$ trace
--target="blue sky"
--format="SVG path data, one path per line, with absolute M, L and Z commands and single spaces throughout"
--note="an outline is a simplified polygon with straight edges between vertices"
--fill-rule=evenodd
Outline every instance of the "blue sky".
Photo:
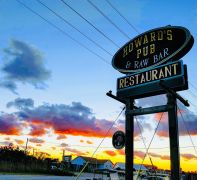
M 92 119 L 112 121 L 116 118 L 123 105 L 106 96 L 105 93 L 111 89 L 115 95 L 116 89 L 116 79 L 124 75 L 114 69 L 111 65 L 112 56 L 107 53 L 88 40 L 78 32 L 66 24 L 35 0 L 28 1 L 22 0 L 21 1 L 45 18 L 60 28 L 65 32 L 90 49 L 104 58 L 106 62 L 101 59 L 84 48 L 47 23 L 14 0 L 0 0 L 0 67 L 0 77 L 1 83 L 4 82 L 4 86 L 0 88 L 1 93 L 0 108 L 2 112 L 13 114 L 19 110 L 14 106 L 8 107 L 6 103 L 13 102 L 18 98 L 27 100 L 28 98 L 33 99 L 35 110 L 35 114 L 44 103 L 50 106 L 63 104 L 69 109 L 80 104 L 72 104 L 72 102 L 79 102 L 83 106 L 90 109 L 92 113 L 89 112 Z M 110 6 L 105 0 L 97 0 L 91 1 L 96 5 L 120 28 L 131 38 L 129 39 L 122 34 L 114 27 L 85 0 L 64 0 L 71 6 L 90 21 L 94 25 L 101 30 L 120 47 L 137 35 L 151 29 L 163 26 L 170 25 L 183 26 L 189 29 L 195 40 L 197 36 L 196 28 L 197 26 L 197 3 L 195 0 L 181 1 L 176 0 L 172 1 L 125 0 L 126 1 L 109 0 L 128 20 L 137 30 L 138 32 L 124 21 Z M 66 6 L 59 0 L 42 0 L 42 2 L 59 14 L 113 55 L 119 48 L 117 47 L 104 37 Z M 195 42 L 193 47 L 188 54 L 182 58 L 184 62 L 188 67 L 188 74 L 189 80 L 193 85 L 197 86 L 196 57 L 197 47 Z M 141 101 L 143 105 L 148 104 L 152 105 L 161 103 L 160 99 L 152 97 Z M 188 91 L 180 93 L 195 105 L 197 99 Z M 5 88 L 5 84 L 8 80 L 13 84 L 17 85 L 15 89 Z M 194 115 L 195 120 L 196 106 L 191 106 L 189 109 Z M 27 53 L 22 62 L 21 51 Z M 145 125 L 147 125 L 153 116 L 148 116 Z M 150 126 L 154 129 L 155 121 L 150 121 Z M 194 88 L 190 86 L 190 90 L 196 94 L 197 92 Z M 155 146 L 160 139 L 159 135 L 156 139 Z M 145 131 L 147 138 L 152 136 Z M 32 58 L 33 63 L 25 60 Z M 18 56 L 12 56 L 13 51 Z M 164 137 L 166 146 L 168 142 Z M 196 143 L 196 136 L 193 137 Z M 19 56 L 19 61 L 15 58 Z M 191 149 L 190 153 L 194 154 Z M 67 131 L 67 136 L 70 135 Z

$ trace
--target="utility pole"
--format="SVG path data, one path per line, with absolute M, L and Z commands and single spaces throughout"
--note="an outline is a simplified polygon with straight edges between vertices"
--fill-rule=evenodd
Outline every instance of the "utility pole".
M 27 154 L 27 147 L 28 143 L 28 139 L 27 137 L 25 149 L 25 154 Z
M 179 144 L 179 137 L 178 128 L 177 111 L 177 107 L 176 96 L 175 98 L 172 94 L 168 93 L 167 96 L 168 101 L 168 105 L 173 106 L 171 107 L 173 108 L 169 109 L 168 114 L 169 132 L 170 147 L 170 151 L 171 169 L 171 176 L 172 180 L 179 180 L 180 178 L 180 161 Z
M 133 178 L 133 161 L 134 157 L 133 153 L 134 147 L 134 116 L 128 112 L 134 109 L 134 100 L 130 98 L 128 98 L 128 101 L 126 103 L 126 110 L 125 112 L 126 116 L 125 133 L 125 169 L 126 175 L 125 179 L 128 180 L 132 180 Z
M 62 160 L 62 162 L 64 162 L 65 150 L 66 149 L 63 149 Z

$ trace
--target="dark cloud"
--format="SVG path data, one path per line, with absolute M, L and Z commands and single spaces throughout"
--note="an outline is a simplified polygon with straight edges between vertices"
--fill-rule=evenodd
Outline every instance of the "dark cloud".
M 17 40 L 12 40 L 9 48 L 6 48 L 4 51 L 7 62 L 3 65 L 2 70 L 5 74 L 5 80 L 9 80 L 9 84 L 4 82 L 5 83 L 1 83 L 1 86 L 9 89 L 15 92 L 16 88 L 16 85 L 12 82 L 17 82 L 28 83 L 32 85 L 36 88 L 45 88 L 46 86 L 45 81 L 49 79 L 51 72 L 45 68 L 43 58 L 44 60 L 42 53 L 37 49 L 24 42 Z
M 33 106 L 34 103 L 32 99 L 18 98 L 8 103 L 6 107 L 11 107 L 13 106 L 18 108 L 18 111 L 14 113 L 17 122 L 20 122 L 21 126 L 26 127 L 28 126 L 30 129 L 29 135 L 34 136 L 41 136 L 47 134 L 49 129 L 54 131 L 54 133 L 58 135 L 58 139 L 64 138 L 68 135 L 92 137 L 112 137 L 113 133 L 118 130 L 124 130 L 125 125 L 125 121 L 119 120 L 115 123 L 106 119 L 97 119 L 94 115 L 89 107 L 85 106 L 79 102 L 73 102 L 69 105 L 59 104 L 53 104 L 51 105 L 46 103 L 40 106 L 36 107 Z M 139 127 L 138 129 L 135 122 L 135 130 L 134 134 L 136 138 L 140 134 Z M 111 129 L 106 136 L 106 133 L 110 127 Z M 143 127 L 146 127 L 145 123 Z M 85 143 L 91 143 L 90 141 Z
M 22 124 L 17 120 L 16 116 L 15 116 L 11 114 L 6 114 L 2 113 L 4 114 L 0 114 L 0 134 L 7 135 L 20 135 L 20 134 L 22 130 Z
M 1 87 L 5 88 L 9 90 L 13 93 L 17 95 L 18 95 L 17 91 L 15 90 L 17 90 L 17 86 L 15 82 L 8 80 L 1 80 L 0 83 L 0 87 Z
M 32 99 L 28 98 L 27 99 L 23 98 L 16 98 L 15 100 L 7 103 L 7 107 L 9 108 L 10 107 L 14 107 L 18 109 L 20 109 L 29 108 L 34 106 L 34 101 Z
M 78 135 L 86 136 L 99 137 L 103 137 L 106 135 L 106 131 L 112 126 L 113 122 L 105 119 L 96 119 L 93 115 L 91 109 L 85 106 L 80 103 L 73 102 L 71 105 L 62 105 L 64 104 L 57 105 L 53 105 L 45 104 L 36 108 L 27 109 L 23 109 L 17 113 L 18 117 L 23 121 L 24 121 L 28 122 L 33 131 L 34 130 L 39 131 L 44 133 L 47 127 L 48 128 L 52 128 L 56 134 L 63 135 L 67 134 L 79 136 Z M 106 136 L 110 137 L 112 136 L 112 132 L 111 132 Z M 112 129 L 114 131 L 118 129 L 115 127 Z M 32 136 L 32 131 L 31 133 Z
M 187 136 L 190 134 L 191 135 L 197 135 L 197 115 L 196 115 L 188 109 L 187 110 L 184 106 L 184 109 L 180 110 L 179 108 L 177 115 L 178 115 L 178 119 L 179 135 L 182 136 Z M 159 127 L 157 131 L 157 135 L 161 137 L 169 137 L 169 132 L 168 119 L 168 115 L 169 114 L 165 113 L 164 114 L 161 121 L 159 125 Z M 154 119 L 158 122 L 160 118 L 162 113 L 157 113 L 156 115 L 155 113 Z M 189 131 L 189 134 L 188 133 Z

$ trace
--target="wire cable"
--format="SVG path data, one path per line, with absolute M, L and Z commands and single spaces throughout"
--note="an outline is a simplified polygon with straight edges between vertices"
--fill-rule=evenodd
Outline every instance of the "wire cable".
M 108 55 L 113 56 L 110 52 L 105 49 L 91 38 L 85 34 L 72 24 L 64 18 L 49 7 L 41 1 L 40 0 L 36 0 L 36 1 L 46 8 L 56 16 L 59 18 L 67 24 L 77 31 L 86 38 L 98 47 L 107 53 Z
M 81 43 L 77 40 L 71 36 L 63 30 L 48 20 L 35 11 L 31 8 L 19 0 L 16 0 L 17 2 L 30 11 L 34 14 L 38 16 L 43 20 L 49 24 L 51 26 L 62 33 L 64 35 L 68 37 L 72 40 L 78 44 L 82 47 L 84 48 L 96 56 L 104 62 L 109 65 L 111 64 L 105 59 L 93 51 L 83 44 Z
M 141 138 L 143 142 L 146 152 L 147 150 L 146 144 L 144 138 L 142 134 L 142 128 L 140 127 L 142 127 L 136 116 L 135 117 L 136 121 L 139 129 L 140 131 Z M 147 153 L 147 154 L 151 163 L 152 167 L 154 167 L 152 160 L 148 152 Z M 156 175 L 156 170 L 155 172 L 155 177 Z
M 164 112 L 163 112 L 160 117 L 159 121 L 156 127 L 153 135 L 147 149 L 146 148 L 146 152 L 142 160 L 142 164 L 141 162 L 140 167 L 137 174 L 137 179 L 138 179 L 140 171 L 141 171 L 142 165 L 144 161 L 146 156 L 148 153 L 150 147 L 154 138 L 157 131 L 160 123 L 163 116 Z
M 112 8 L 113 9 L 127 22 L 130 26 L 132 28 L 139 34 L 141 33 L 136 29 L 134 25 L 129 22 L 120 12 L 121 11 L 118 11 L 117 7 L 116 9 L 114 5 L 111 5 L 113 4 L 109 2 L 111 1 L 107 0 L 106 1 Z
M 197 150 L 195 146 L 191 136 L 189 132 L 189 130 L 184 118 L 182 113 L 179 107 L 180 106 L 177 106 L 180 114 L 182 118 L 184 125 L 186 129 L 187 133 L 188 134 L 192 144 L 192 148 L 193 147 L 196 154 L 197 154 Z
M 99 144 L 93 153 L 91 157 L 92 158 L 93 158 L 95 154 L 105 139 L 112 128 L 115 123 L 119 118 L 125 109 L 125 107 L 123 107 L 123 108 L 120 113 L 119 113 L 117 117 L 113 122 L 111 126 L 107 131 L 104 137 Z M 89 163 L 89 162 L 88 160 L 84 166 L 75 179 L 75 180 L 79 180 L 78 179 L 85 169 Z
M 191 86 L 197 91 L 197 87 L 193 86 L 195 85 L 189 81 L 188 81 Z
M 93 7 L 102 15 L 103 15 L 103 17 L 109 21 L 116 29 L 128 39 L 130 39 L 130 37 L 122 30 L 106 15 L 102 10 L 98 8 L 99 7 L 95 5 L 92 1 L 88 0 L 86 1 Z
M 94 25 L 88 20 L 77 11 L 73 8 L 67 3 L 63 0 L 60 0 L 60 1 L 74 12 L 84 20 L 90 25 L 98 32 L 111 42 L 113 44 L 117 47 L 120 48 L 120 46 L 116 44 L 113 40 L 106 35 L 105 34 L 104 32 L 103 32 Z

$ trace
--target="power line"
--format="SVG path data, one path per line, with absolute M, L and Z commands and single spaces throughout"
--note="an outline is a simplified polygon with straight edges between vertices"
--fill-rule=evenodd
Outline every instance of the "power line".
M 38 16 L 43 20 L 49 24 L 51 26 L 62 33 L 64 35 L 68 37 L 72 40 L 78 44 L 82 47 L 84 48 L 96 56 L 104 62 L 109 65 L 111 64 L 105 59 L 96 53 L 80 42 L 71 36 L 63 30 L 48 20 L 35 11 L 31 8 L 19 0 L 16 0 L 17 2 L 30 11 L 34 14 Z
M 124 17 L 120 12 L 121 11 L 118 11 L 117 7 L 116 9 L 114 5 L 112 5 L 112 2 L 111 4 L 109 0 L 106 0 L 107 3 L 120 15 L 130 26 L 132 28 L 139 34 L 141 33 L 135 28 L 135 26 L 128 21 L 127 18 Z
M 93 158 L 95 154 L 105 139 L 112 128 L 115 123 L 119 118 L 125 109 L 125 106 L 124 106 L 120 113 L 119 113 L 117 117 L 113 122 L 109 129 L 107 131 L 104 137 L 99 144 L 93 153 L 91 157 L 92 158 Z M 78 179 L 85 169 L 89 163 L 89 162 L 88 160 L 84 166 L 75 179 L 75 180 L 79 180 Z
M 150 147 L 154 138 L 157 131 L 160 123 L 163 116 L 164 112 L 163 112 L 160 117 L 159 121 L 156 127 L 153 135 L 147 149 L 146 148 L 146 152 L 143 158 L 139 169 L 137 175 L 138 173 L 137 177 L 138 177 L 141 170 L 141 168 L 146 156 L 148 153 Z
M 196 99 L 197 97 L 197 95 L 192 92 L 192 91 L 188 89 L 188 90 L 192 96 L 193 95 Z
M 197 87 L 194 86 L 194 83 L 193 85 L 190 81 L 189 83 L 197 92 Z
M 104 16 L 102 17 L 105 17 L 115 28 L 127 38 L 130 39 L 130 37 L 122 30 L 112 21 L 106 14 L 105 15 L 103 11 L 100 11 L 102 10 L 97 7 L 99 6 L 97 6 L 92 2 L 89 0 L 86 1 L 93 7 L 102 15 Z
M 181 111 L 179 107 L 180 106 L 177 106 L 180 114 L 181 114 L 182 119 L 185 127 L 188 135 L 189 135 L 192 145 L 196 154 L 197 154 L 197 151 L 191 136 L 189 132 L 189 130 L 183 116 Z
M 113 44 L 117 47 L 120 48 L 120 46 L 116 44 L 113 40 L 106 35 L 105 34 L 104 32 L 103 32 L 94 25 L 88 20 L 77 11 L 73 8 L 67 3 L 63 0 L 60 0 L 60 1 L 74 12 L 84 20 L 90 25 L 98 32 L 111 42 Z
M 141 138 L 143 142 L 146 152 L 147 150 L 147 149 L 145 141 L 143 136 L 142 133 L 141 125 L 137 119 L 136 115 L 135 118 L 139 129 L 140 130 Z M 147 154 L 152 165 L 153 166 L 154 166 L 150 156 L 149 155 L 147 151 Z
M 195 98 L 197 98 L 197 96 L 190 90 L 187 91 Z M 190 101 L 188 102 L 197 109 L 197 105 L 196 105 Z
M 85 34 L 72 24 L 60 15 L 50 8 L 45 4 L 39 0 L 35 0 L 46 8 L 56 16 L 66 23 L 67 24 L 77 31 L 90 41 L 98 47 L 104 51 L 111 56 L 113 56 L 110 52 L 105 49 L 91 38 Z

